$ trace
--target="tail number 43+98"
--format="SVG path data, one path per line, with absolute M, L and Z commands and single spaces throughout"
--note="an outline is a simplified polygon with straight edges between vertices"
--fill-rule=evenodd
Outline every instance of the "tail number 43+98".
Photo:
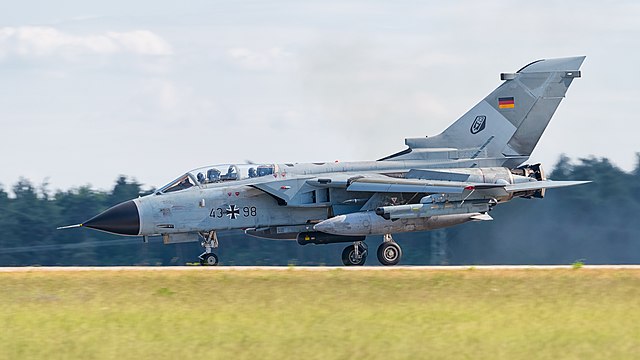
M 221 218 L 227 215 L 231 219 L 236 219 L 240 217 L 254 217 L 257 215 L 257 211 L 256 207 L 252 206 L 251 207 L 247 206 L 240 208 L 235 205 L 230 205 L 226 208 L 216 208 L 212 209 L 209 216 L 213 218 Z

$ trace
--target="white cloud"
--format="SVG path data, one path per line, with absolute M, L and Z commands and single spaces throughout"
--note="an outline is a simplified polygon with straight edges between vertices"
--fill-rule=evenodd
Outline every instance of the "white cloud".
M 257 51 L 242 47 L 235 47 L 228 50 L 227 52 L 233 63 L 243 68 L 250 70 L 265 70 L 265 69 L 277 67 L 290 59 L 293 54 L 284 50 L 284 49 L 278 47 L 274 47 L 261 51 Z
M 108 32 L 100 34 L 82 35 L 76 35 L 63 32 L 53 27 L 41 26 L 22 26 L 18 27 L 0 27 L 0 58 L 13 56 L 22 57 L 39 57 L 60 56 L 64 57 L 95 54 L 102 55 L 127 54 L 160 56 L 165 55 L 171 55 L 173 51 L 169 43 L 153 32 L 146 30 L 141 30 L 125 32 Z
M 171 55 L 172 51 L 171 46 L 159 36 L 147 30 L 136 30 L 138 31 L 125 32 L 121 33 L 115 32 L 108 32 L 106 36 L 115 41 L 127 52 L 144 55 Z

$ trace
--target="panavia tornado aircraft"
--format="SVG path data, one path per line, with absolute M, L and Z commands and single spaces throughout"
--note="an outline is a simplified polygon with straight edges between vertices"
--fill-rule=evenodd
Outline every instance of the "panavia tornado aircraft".
M 161 235 L 165 244 L 200 241 L 205 251 L 199 257 L 202 265 L 218 265 L 218 258 L 214 252 L 218 245 L 217 231 L 242 228 L 247 235 L 269 239 L 296 240 L 300 244 L 350 243 L 341 254 L 344 265 L 363 265 L 368 255 L 366 236 L 381 235 L 382 241 L 377 250 L 378 261 L 384 265 L 397 265 L 403 253 L 391 234 L 437 229 L 473 221 L 493 220 L 489 213 L 493 207 L 515 198 L 544 198 L 545 189 L 582 184 L 588 181 L 552 181 L 547 179 L 540 164 L 522 165 L 529 157 L 574 78 L 582 76 L 579 70 L 585 56 L 534 61 L 516 72 L 501 74 L 502 84 L 440 134 L 432 137 L 406 138 L 407 149 L 374 161 L 310 163 L 229 164 L 208 166 L 190 171 L 150 195 L 121 203 L 80 224 L 66 227 L 85 227 L 122 235 L 147 237 Z

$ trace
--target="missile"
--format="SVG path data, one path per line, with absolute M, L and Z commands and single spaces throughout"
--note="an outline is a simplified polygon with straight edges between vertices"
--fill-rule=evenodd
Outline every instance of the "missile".
M 420 218 L 444 215 L 475 213 L 483 213 L 488 212 L 495 203 L 491 201 L 473 201 L 443 202 L 433 201 L 432 194 L 423 198 L 419 204 L 414 204 L 378 207 L 375 211 L 376 215 L 380 216 L 387 220 L 394 219 L 403 219 Z
M 330 234 L 346 236 L 357 236 L 376 235 L 436 229 L 455 225 L 470 221 L 483 220 L 489 220 L 493 219 L 489 215 L 478 212 L 459 214 L 438 215 L 429 217 L 407 218 L 392 220 L 386 219 L 378 215 L 373 211 L 366 211 L 335 216 L 331 218 L 314 225 L 314 230 Z

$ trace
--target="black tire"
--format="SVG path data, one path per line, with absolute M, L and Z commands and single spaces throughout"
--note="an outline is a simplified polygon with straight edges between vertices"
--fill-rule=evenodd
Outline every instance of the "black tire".
M 201 260 L 200 259 L 200 264 L 204 266 L 216 266 L 219 264 L 219 260 L 216 254 L 211 253 L 203 256 Z
M 361 246 L 359 250 L 362 256 L 359 260 L 355 258 L 355 245 L 350 245 L 345 248 L 342 253 L 342 261 L 345 266 L 361 266 L 365 264 L 366 258 L 366 250 Z
M 384 242 L 378 247 L 377 254 L 378 259 L 381 264 L 387 266 L 392 266 L 398 264 L 402 256 L 402 251 L 399 245 L 392 241 L 390 242 Z

